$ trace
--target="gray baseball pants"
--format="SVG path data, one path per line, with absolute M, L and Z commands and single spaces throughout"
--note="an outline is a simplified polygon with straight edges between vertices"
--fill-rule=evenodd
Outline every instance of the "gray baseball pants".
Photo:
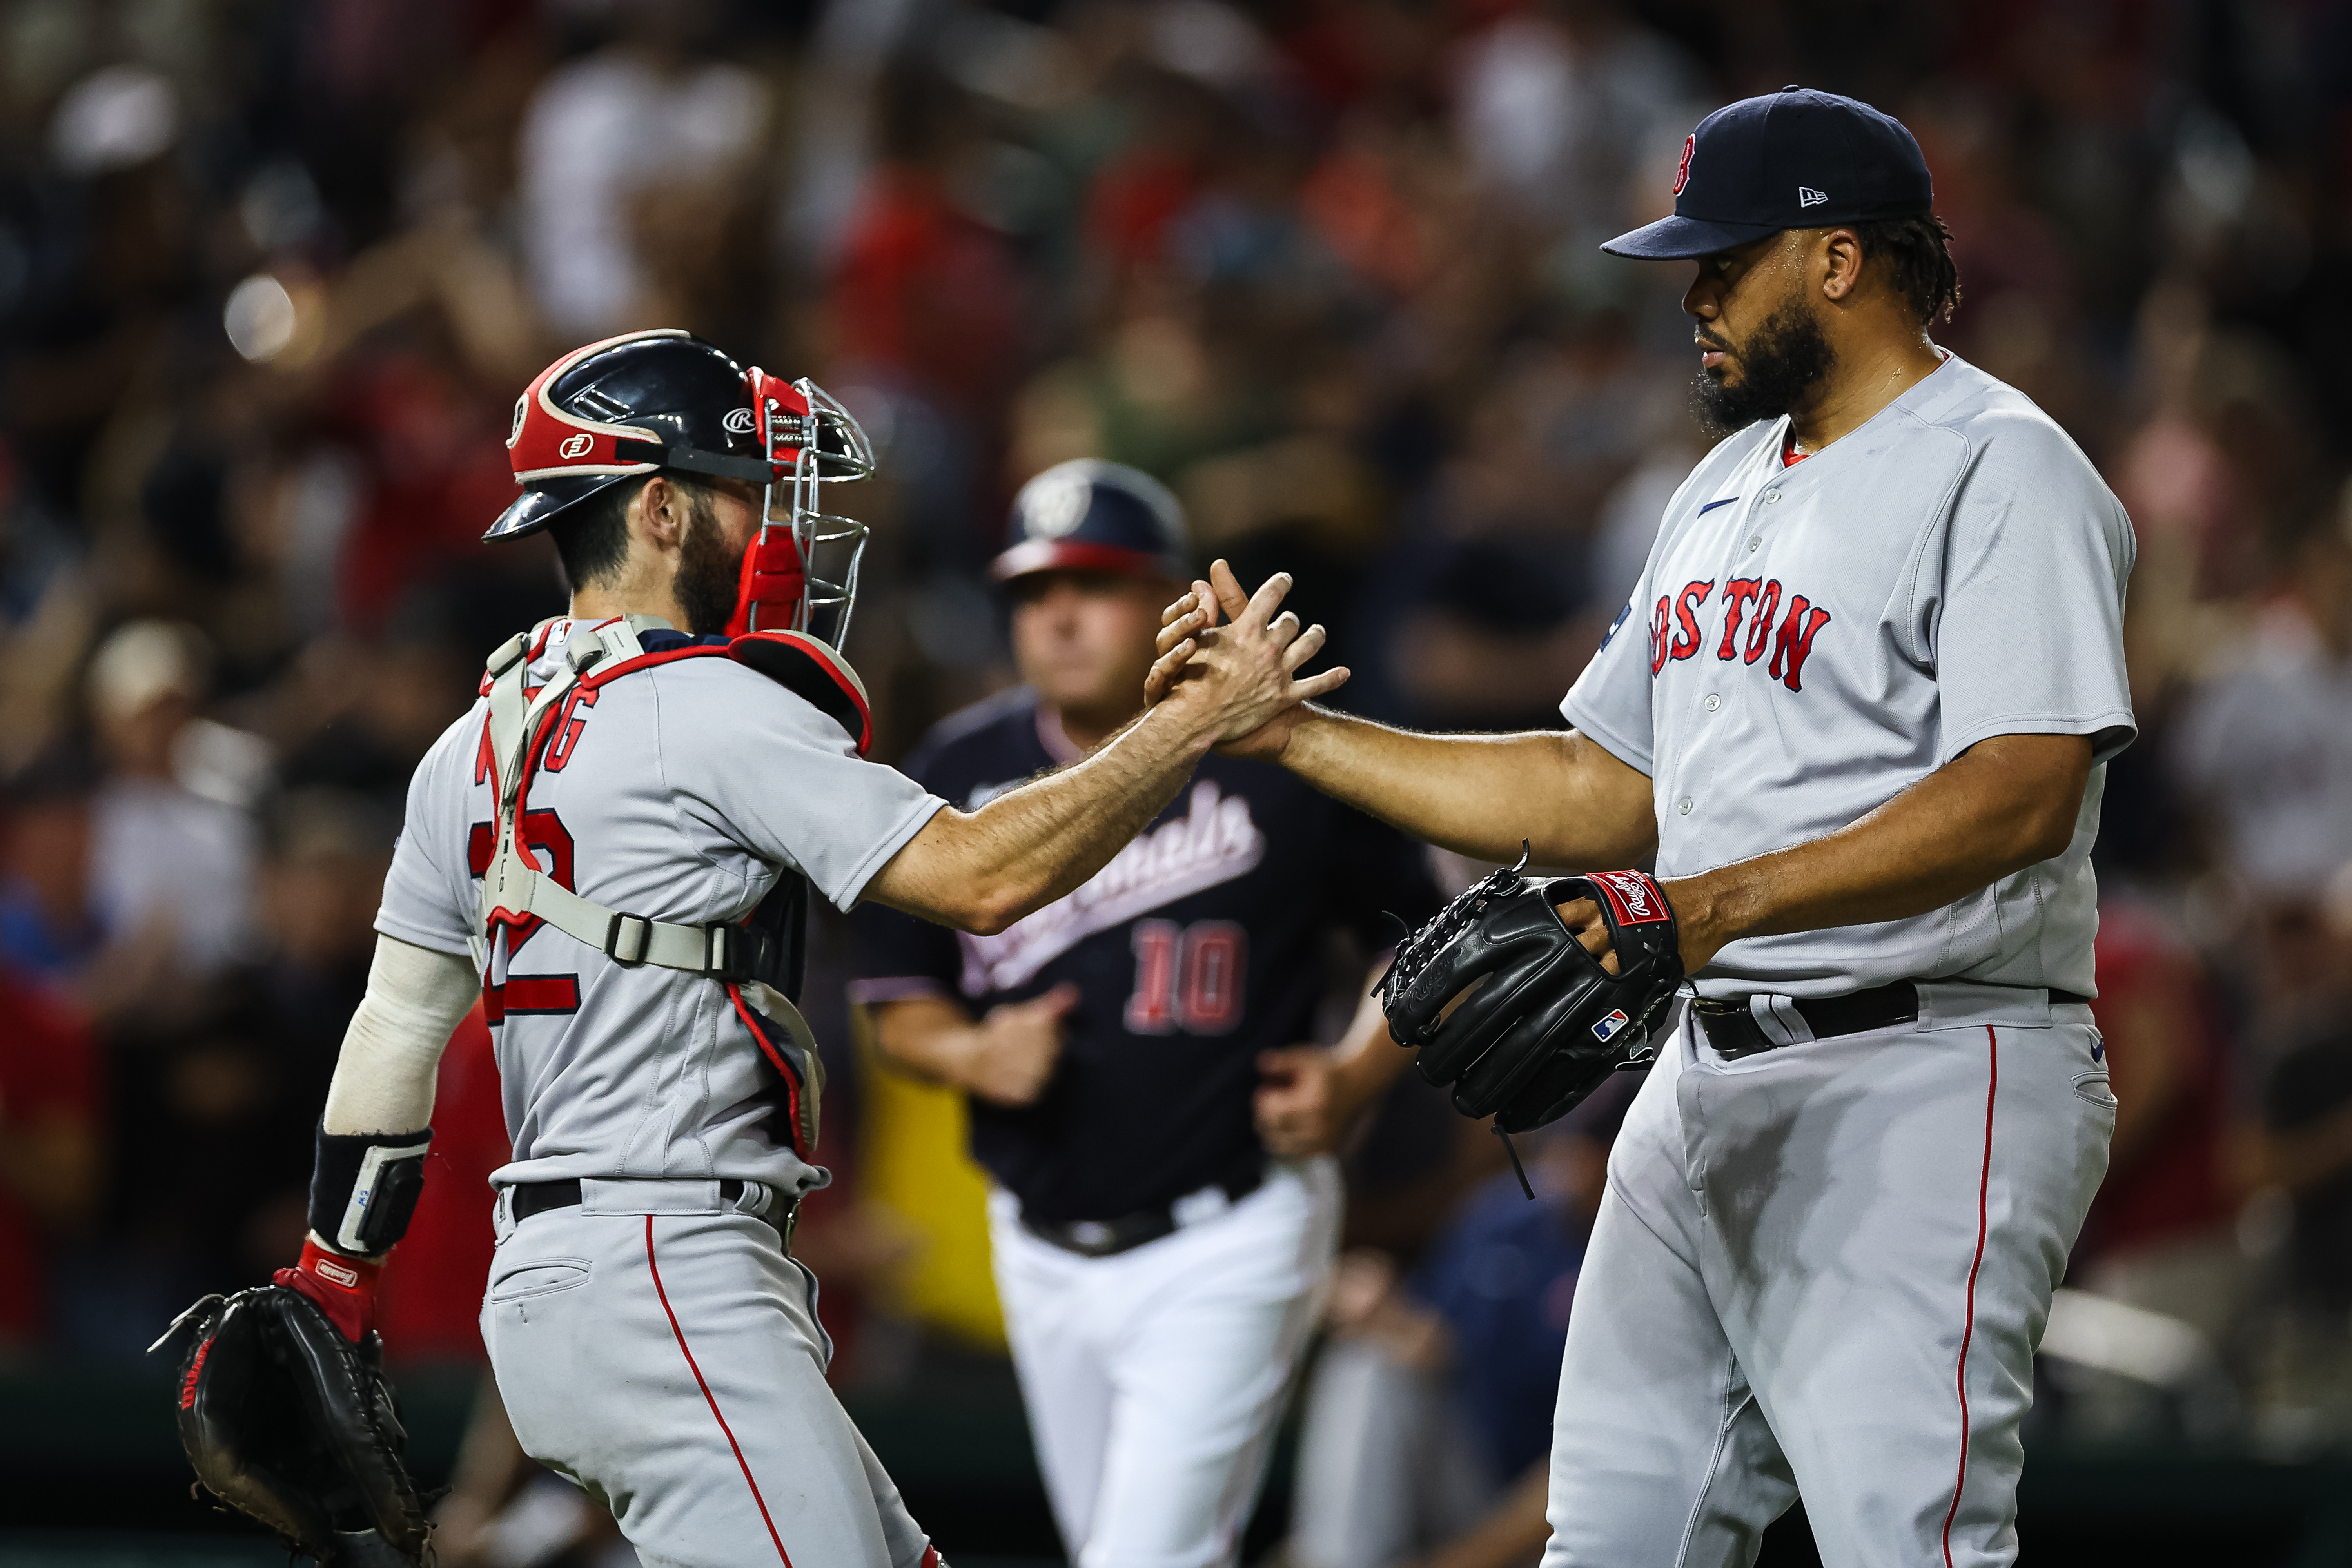
M 815 1316 L 815 1277 L 784 1252 L 778 1231 L 755 1215 L 769 1194 L 754 1183 L 734 1205 L 719 1198 L 717 1182 L 590 1182 L 583 1205 L 551 1210 L 513 1225 L 503 1194 L 498 1207 L 499 1243 L 480 1321 L 496 1379 L 522 1449 L 606 1504 L 648 1568 L 738 1568 L 765 1563 L 808 1568 L 934 1568 L 937 1559 L 888 1477 L 824 1381 L 831 1347 Z
M 2104 1171 L 2116 1111 L 2099 1037 L 2083 1005 L 2044 1005 L 2041 992 L 1924 984 L 1920 1023 L 1795 1045 L 1727 1063 L 1689 1017 L 1663 1052 L 1623 1125 L 1571 1313 L 1556 1418 L 1546 1568 L 1714 1568 L 1754 1563 L 1765 1528 L 1801 1494 L 1824 1568 L 1991 1568 L 2014 1563 L 2021 1423 L 2032 1399 L 2032 1358 L 2070 1248 Z

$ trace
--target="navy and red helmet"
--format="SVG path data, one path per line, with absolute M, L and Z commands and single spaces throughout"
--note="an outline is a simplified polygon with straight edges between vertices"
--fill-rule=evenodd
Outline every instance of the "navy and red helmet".
M 667 468 L 766 486 L 774 479 L 761 439 L 750 373 L 724 351 L 679 329 L 632 332 L 572 350 L 544 369 L 518 399 L 507 444 L 515 479 L 525 490 L 487 531 L 485 540 L 511 538 L 540 531 L 577 503 L 622 480 Z
M 1008 546 L 991 565 L 991 576 L 1003 583 L 1046 571 L 1084 571 L 1187 582 L 1192 574 L 1184 515 L 1175 497 L 1161 483 L 1134 468 L 1096 459 L 1076 459 L 1045 469 L 1029 480 L 1017 495 L 1010 516 Z
M 868 477 L 876 464 L 865 434 L 840 404 L 807 380 L 787 381 L 739 361 L 681 329 L 635 331 L 572 350 L 544 369 L 518 399 L 507 444 L 513 475 L 523 492 L 484 533 L 485 541 L 519 537 L 544 529 L 579 503 L 625 479 L 666 470 L 741 480 L 763 488 L 761 530 L 744 555 L 740 592 L 730 635 L 772 629 L 807 632 L 839 648 L 854 604 L 866 525 L 824 510 L 821 487 Z

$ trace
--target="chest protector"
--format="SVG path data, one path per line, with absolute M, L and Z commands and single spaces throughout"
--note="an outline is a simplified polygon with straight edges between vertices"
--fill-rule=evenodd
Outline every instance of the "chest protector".
M 481 886 L 473 949 L 487 986 L 502 928 L 511 947 L 534 919 L 627 966 L 648 964 L 708 977 L 723 986 L 732 1007 L 783 1083 L 793 1146 L 803 1159 L 813 1159 L 817 1144 L 823 1068 L 812 1033 L 795 1004 L 802 982 L 807 902 L 805 878 L 786 869 L 759 905 L 739 921 L 690 925 L 615 911 L 568 889 L 537 867 L 518 837 L 524 798 L 568 697 L 652 666 L 691 658 L 729 658 L 760 670 L 842 722 L 862 756 L 871 742 L 871 720 L 861 682 L 848 665 L 815 638 L 793 631 L 758 631 L 726 643 L 647 652 L 639 634 L 669 626 L 656 617 L 629 616 L 572 628 L 557 674 L 535 690 L 525 685 L 532 656 L 551 621 L 504 643 L 488 659 L 485 682 L 497 800 L 494 849 Z

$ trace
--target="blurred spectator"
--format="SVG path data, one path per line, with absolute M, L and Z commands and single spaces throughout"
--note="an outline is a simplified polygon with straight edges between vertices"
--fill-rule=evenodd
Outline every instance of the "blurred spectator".
M 91 908 L 119 952 L 111 961 L 139 971 L 160 967 L 194 979 L 207 975 L 252 952 L 254 834 L 247 810 L 268 772 L 267 754 L 256 739 L 195 716 L 208 686 L 207 651 L 194 627 L 141 620 L 118 628 L 99 648 L 88 677 L 91 719 L 108 773 L 92 801 Z
M 2183 776 L 2216 820 L 2224 863 L 2265 900 L 2309 902 L 2352 857 L 2352 488 L 2338 504 L 2310 519 L 2294 535 L 2281 563 L 2279 594 L 2263 605 L 2237 658 L 2192 692 L 2179 729 L 2177 756 Z
M 2225 1041 L 2199 956 L 2148 908 L 2112 893 L 2101 900 L 2096 946 L 2099 994 L 2093 1005 L 2118 1109 L 2106 1175 L 2069 1266 L 2070 1284 L 2186 1321 L 2216 1342 L 2232 1327 L 2247 1273 L 2234 1228 L 2238 1205 L 2223 1152 L 2233 1095 Z
M 56 1001 L 0 968 L 0 1359 L 42 1338 L 49 1327 L 49 1257 L 57 1237 L 79 1235 L 93 1219 L 102 1182 L 103 1137 L 99 1121 L 98 1063 L 87 1030 Z
M 640 216 L 693 222 L 726 201 L 730 184 L 745 173 L 762 142 L 768 113 L 768 90 L 749 70 L 719 58 L 718 7 L 699 0 L 618 0 L 605 9 L 621 34 L 614 44 L 554 70 L 538 88 L 522 127 L 519 174 L 525 246 L 539 306 L 566 340 L 592 341 L 656 319 L 667 325 L 676 313 L 653 310 L 656 280 L 640 244 Z
M 1628 1078 L 1608 1083 L 1559 1125 L 1526 1138 L 1532 1203 L 1514 1175 L 1497 1175 L 1469 1195 L 1408 1275 L 1382 1253 L 1360 1249 L 1342 1257 L 1327 1315 L 1332 1334 L 1309 1377 L 1288 1563 L 1294 1568 L 1390 1568 L 1411 1561 L 1465 1568 L 1509 1568 L 1535 1561 L 1549 1533 L 1539 1501 L 1549 1447 L 1558 1372 L 1586 1240 L 1605 1184 L 1608 1150 L 1639 1081 Z
M 55 747 L 9 780 L 5 790 L 5 818 L 0 818 L 0 964 L 58 985 L 73 979 L 99 950 L 103 935 L 91 906 L 91 796 L 95 773 L 77 752 Z

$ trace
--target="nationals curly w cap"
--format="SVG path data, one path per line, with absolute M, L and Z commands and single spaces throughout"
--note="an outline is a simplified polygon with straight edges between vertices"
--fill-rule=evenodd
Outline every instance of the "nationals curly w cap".
M 1675 213 L 1612 239 L 1601 247 L 1618 256 L 1656 259 L 1688 258 L 1725 250 L 1783 230 L 1927 216 L 1934 205 L 1931 175 L 1915 137 L 1895 119 L 1858 100 L 1792 85 L 1777 92 L 1740 100 L 1709 114 L 1685 142 L 1675 180 Z

